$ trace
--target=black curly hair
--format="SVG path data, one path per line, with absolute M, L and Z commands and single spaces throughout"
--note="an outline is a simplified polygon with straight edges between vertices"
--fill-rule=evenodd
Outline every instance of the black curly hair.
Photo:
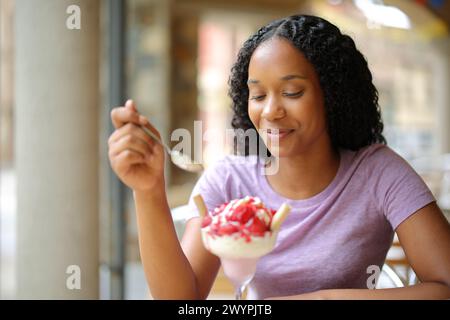
M 329 135 L 334 148 L 350 149 L 355 151 L 374 143 L 381 143 L 386 144 L 386 140 L 382 134 L 383 128 L 380 109 L 378 103 L 378 92 L 372 82 L 372 76 L 365 58 L 356 47 L 354 41 L 347 35 L 342 34 L 336 26 L 322 18 L 309 15 L 294 15 L 274 21 L 261 28 L 244 43 L 238 54 L 236 63 L 232 67 L 229 82 L 229 96 L 231 97 L 233 110 L 232 125 L 234 129 L 255 129 L 248 115 L 248 105 L 249 91 L 247 86 L 249 62 L 254 51 L 263 42 L 274 37 L 279 37 L 288 40 L 300 51 L 313 66 L 318 76 L 323 93 Z M 245 155 L 249 155 L 247 141 L 239 141 L 245 143 Z M 238 136 L 234 144 L 239 143 Z

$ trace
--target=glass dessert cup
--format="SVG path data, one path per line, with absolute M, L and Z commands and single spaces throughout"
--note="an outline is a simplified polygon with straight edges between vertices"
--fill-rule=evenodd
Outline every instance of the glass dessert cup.
M 276 211 L 267 209 L 257 197 L 246 197 L 242 199 L 236 199 L 226 203 L 215 209 L 210 216 L 201 195 L 195 195 L 194 201 L 202 218 L 201 237 L 205 248 L 213 254 L 219 257 L 225 274 L 234 286 L 236 299 L 241 300 L 247 287 L 254 277 L 259 259 L 273 250 L 281 224 L 289 213 L 290 207 L 285 203 Z
M 259 258 L 224 258 L 220 258 L 223 270 L 228 279 L 232 282 L 235 290 L 235 300 L 241 300 L 246 289 L 249 284 L 253 278 L 256 270 L 256 266 Z
M 202 229 L 202 236 L 203 242 L 207 250 L 219 257 L 221 262 L 222 267 L 226 276 L 234 286 L 236 299 L 241 300 L 246 289 L 254 277 L 258 260 L 263 256 L 269 253 L 275 246 L 277 232 L 269 231 L 263 236 L 251 237 L 250 241 L 235 235 L 225 236 L 216 236 L 208 234 L 208 229 Z

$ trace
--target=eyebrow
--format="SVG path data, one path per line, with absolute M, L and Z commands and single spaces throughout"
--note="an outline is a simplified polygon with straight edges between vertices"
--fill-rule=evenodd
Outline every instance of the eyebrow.
M 280 78 L 280 80 L 287 81 L 295 79 L 307 79 L 307 77 L 301 75 L 293 74 L 291 75 L 287 75 Z M 261 81 L 253 79 L 248 79 L 247 84 L 257 84 Z
M 306 77 L 301 75 L 297 75 L 296 74 L 292 75 L 288 75 L 281 78 L 281 80 L 286 81 L 294 79 L 306 79 Z

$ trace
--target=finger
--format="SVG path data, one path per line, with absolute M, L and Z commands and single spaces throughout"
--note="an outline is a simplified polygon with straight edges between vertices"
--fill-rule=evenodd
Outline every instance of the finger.
M 153 133 L 160 139 L 162 139 L 162 138 L 159 132 L 150 122 L 147 117 L 143 116 L 144 123 L 141 124 L 148 129 Z
M 129 149 L 139 153 L 145 157 L 149 157 L 152 152 L 150 146 L 144 141 L 135 136 L 131 135 L 128 135 L 123 137 L 114 143 L 110 146 L 109 155 L 111 158 L 116 156 L 125 150 Z
M 153 144 L 151 148 L 153 154 L 158 157 L 163 156 L 164 156 L 164 148 L 160 143 L 155 141 L 152 138 Z M 146 122 L 143 126 L 150 130 L 153 134 L 154 133 L 162 142 L 163 140 L 159 132 L 150 122 L 146 117 L 144 117 Z
M 113 133 L 108 140 L 109 147 L 110 146 L 125 136 L 130 135 L 132 135 L 146 142 L 151 148 L 155 142 L 152 138 L 147 135 L 141 127 L 136 125 L 132 123 L 127 123 L 127 124 L 120 128 L 114 131 Z
M 132 165 L 141 164 L 145 163 L 145 158 L 139 153 L 132 150 L 125 150 L 112 159 L 111 163 L 113 168 L 118 172 L 126 172 Z
M 127 123 L 134 123 L 138 125 L 142 125 L 146 123 L 145 118 L 131 108 L 123 107 L 116 107 L 118 108 L 114 108 L 111 112 L 111 116 L 112 122 L 115 128 L 117 129 L 123 126 Z
M 137 111 L 136 105 L 133 99 L 128 99 L 125 105 L 125 107 L 139 114 L 139 115 L 139 121 L 141 125 L 145 125 L 148 121 L 143 115 L 140 115 L 138 109 Z
M 127 108 L 135 112 L 138 112 L 135 104 L 133 100 L 132 99 L 128 99 L 125 104 L 125 108 Z

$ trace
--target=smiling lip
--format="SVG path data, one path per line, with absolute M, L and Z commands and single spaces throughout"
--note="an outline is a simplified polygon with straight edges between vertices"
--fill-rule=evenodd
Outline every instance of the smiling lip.
M 288 135 L 294 131 L 294 129 L 264 129 L 263 131 L 267 132 L 267 136 L 272 139 L 272 138 L 276 138 L 280 139 L 283 138 Z

